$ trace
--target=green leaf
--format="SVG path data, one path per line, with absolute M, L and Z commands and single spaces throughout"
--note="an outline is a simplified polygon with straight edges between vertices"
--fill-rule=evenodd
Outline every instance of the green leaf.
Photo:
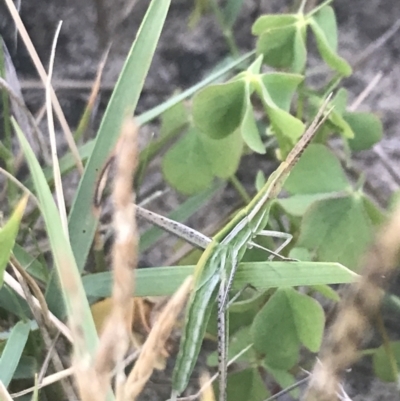
M 254 62 L 247 68 L 247 70 L 242 73 L 239 74 L 235 77 L 238 79 L 242 79 L 240 78 L 248 76 L 252 77 L 254 75 L 259 75 L 261 70 L 262 64 L 263 59 L 262 56 L 258 56 Z M 251 84 L 251 80 L 250 78 L 250 82 Z
M 264 174 L 263 171 L 259 170 L 256 175 L 255 183 L 255 187 L 257 191 L 260 191 L 265 184 L 266 183 L 266 179 Z
M 371 221 L 374 226 L 378 226 L 384 223 L 386 220 L 387 215 L 368 197 L 363 197 L 363 204 L 367 214 Z
M 259 78 L 257 83 L 256 90 L 262 101 L 269 117 L 272 125 L 275 131 L 279 131 L 283 136 L 290 139 L 294 144 L 304 131 L 304 125 L 301 121 L 290 114 L 284 110 L 278 108 L 267 89 L 264 85 L 261 78 Z
M 344 138 L 350 139 L 354 138 L 354 133 L 351 127 L 343 117 L 343 116 L 334 109 L 333 109 L 330 114 L 326 122 L 327 127 L 330 132 L 335 131 L 342 134 Z
M 307 57 L 307 52 L 305 39 L 306 35 L 306 26 L 302 29 L 297 29 L 295 33 L 294 41 L 293 46 L 293 58 L 291 66 L 291 72 L 303 73 L 306 65 Z
M 20 201 L 16 207 L 13 213 L 7 222 L 3 227 L 0 227 L 0 287 L 3 285 L 4 273 L 8 263 L 12 249 L 13 249 L 16 237 L 18 233 L 20 222 L 22 218 L 28 199 L 28 195 L 25 195 Z
M 289 257 L 293 259 L 297 259 L 303 261 L 312 261 L 312 256 L 310 253 L 306 248 L 295 247 L 290 250 Z
M 391 353 L 391 358 L 389 358 L 384 345 L 380 346 L 376 351 L 373 356 L 373 363 L 374 371 L 378 378 L 385 382 L 397 382 L 398 378 L 394 371 L 392 367 L 391 361 L 392 357 L 394 361 L 398 365 L 396 366 L 400 366 L 400 341 L 391 341 L 389 349 Z
M 299 341 L 311 351 L 316 352 L 319 350 L 322 340 L 325 322 L 324 312 L 320 304 L 314 299 L 291 288 L 286 289 L 286 295 L 291 307 L 295 326 Z
M 228 376 L 227 387 L 227 398 L 231 401 L 244 401 L 242 400 L 260 401 L 264 400 L 270 396 L 259 373 L 256 368 L 249 368 L 247 369 L 233 373 Z
M 252 30 L 254 34 L 259 36 L 256 47 L 258 54 L 262 54 L 266 63 L 276 68 L 290 68 L 294 72 L 302 72 L 305 66 L 307 57 L 307 52 L 305 42 L 307 25 L 303 15 L 297 14 L 295 15 L 270 15 L 259 18 L 253 26 Z
M 230 335 L 229 341 L 228 356 L 228 360 L 231 360 L 233 358 L 249 345 L 250 332 L 250 326 L 244 326 L 233 335 Z M 236 361 L 241 362 L 241 361 L 249 363 L 249 359 L 253 361 L 255 358 L 254 351 L 251 347 Z M 218 352 L 214 352 L 208 356 L 207 361 L 207 365 L 211 367 L 218 366 Z M 212 315 L 210 320 L 218 320 L 214 319 Z
M 335 111 L 341 115 L 346 111 L 346 109 L 348 101 L 348 93 L 346 89 L 342 88 L 340 88 L 337 92 L 334 98 L 332 99 L 331 104 L 334 108 Z
M 256 47 L 257 54 L 261 54 L 265 63 L 275 68 L 286 68 L 291 66 L 294 61 L 294 45 L 296 38 L 296 27 L 293 25 L 286 26 L 277 28 L 273 28 L 263 32 L 260 36 L 257 42 Z
M 328 285 L 315 285 L 310 287 L 314 290 L 318 292 L 325 297 L 333 301 L 338 302 L 340 301 L 340 297 L 336 291 L 331 287 Z
M 159 37 L 170 5 L 170 0 L 160 1 L 153 0 L 150 4 L 126 60 L 122 71 L 119 77 L 104 115 L 97 134 L 93 150 L 88 161 L 69 215 L 69 230 L 72 248 L 75 256 L 79 271 L 83 270 L 93 239 L 98 220 L 92 212 L 93 190 L 98 174 L 116 143 L 119 135 L 123 119 L 128 115 L 133 115 L 158 42 Z
M 230 306 L 229 311 L 229 329 L 231 341 L 232 343 L 236 335 L 240 335 L 243 328 L 251 325 L 256 315 L 267 300 L 270 295 L 268 290 L 260 293 L 258 290 L 255 295 L 251 298 L 236 302 Z M 236 295 L 234 291 L 232 295 Z M 248 290 L 250 291 L 254 292 L 254 290 Z M 232 358 L 234 355 L 232 353 Z
M 227 83 L 209 86 L 201 91 L 194 97 L 192 110 L 194 123 L 196 127 L 209 136 L 214 139 L 221 139 L 233 133 L 239 126 L 242 118 L 243 104 L 245 93 L 245 83 L 243 79 L 231 81 Z
M 21 357 L 27 341 L 29 335 L 30 329 L 30 323 L 20 321 L 14 326 L 8 339 L 5 347 L 1 355 L 0 362 L 0 380 L 4 385 L 7 388 L 10 383 L 12 379 Z
M 273 368 L 264 363 L 265 364 L 263 364 L 267 371 L 271 374 L 282 389 L 286 389 L 292 385 L 296 382 L 295 377 L 290 373 L 285 370 L 284 370 Z M 299 389 L 297 388 L 292 390 L 289 394 L 295 399 L 299 399 Z
M 278 14 L 272 15 L 265 15 L 258 18 L 255 22 L 252 27 L 252 34 L 258 36 L 271 29 L 285 27 L 290 25 L 294 25 L 298 19 L 296 15 L 282 14 Z
M 281 109 L 288 111 L 290 110 L 290 105 L 294 94 L 300 83 L 304 80 L 303 76 L 298 74 L 278 73 L 266 73 L 261 75 L 261 79 L 266 89 L 274 103 Z
M 303 218 L 300 235 L 296 246 L 305 247 L 311 251 L 316 253 L 318 260 L 326 260 L 339 262 L 352 269 L 357 268 L 359 259 L 372 239 L 373 231 L 373 226 L 363 204 L 362 196 L 355 195 L 334 199 L 328 199 L 315 202 L 307 211 Z
M 350 65 L 341 57 L 336 53 L 336 49 L 332 47 L 332 44 L 335 44 L 333 39 L 326 36 L 332 33 L 328 32 L 325 32 L 323 27 L 320 25 L 320 21 L 314 17 L 312 17 L 309 23 L 314 33 L 316 39 L 318 50 L 322 58 L 330 67 L 338 72 L 342 75 L 346 77 L 352 74 L 352 69 Z
M 291 143 L 294 143 L 300 138 L 304 131 L 304 125 L 301 121 L 285 111 L 277 108 L 268 108 L 268 114 L 271 120 L 271 123 L 274 129 L 279 131 L 282 135 L 291 140 Z
M 331 110 L 327 120 L 323 127 L 325 127 L 329 134 L 333 131 L 341 133 L 345 138 L 353 138 L 354 134 L 350 126 L 344 119 L 342 115 L 343 111 L 347 105 L 343 102 L 347 102 L 347 95 L 344 91 L 339 91 L 336 97 L 332 101 L 330 105 L 334 106 L 333 110 Z M 310 108 L 310 110 L 314 111 L 314 115 L 321 106 L 323 99 L 317 96 L 311 94 L 308 99 Z
M 297 362 L 299 354 L 299 340 L 295 328 L 293 313 L 284 288 L 279 288 L 261 310 L 254 320 L 251 331 L 254 347 L 258 352 L 265 356 L 265 363 L 270 366 L 280 369 L 289 369 Z
M 161 115 L 161 119 L 160 136 L 168 136 L 172 132 L 177 131 L 181 129 L 188 123 L 189 119 L 188 112 L 183 102 L 180 102 L 175 105 L 167 110 Z
M 369 149 L 375 144 L 381 140 L 383 136 L 383 127 L 380 119 L 371 113 L 353 112 L 347 112 L 343 114 L 344 120 L 348 123 L 354 133 L 354 138 L 349 140 L 350 148 L 354 151 L 359 151 Z
M 331 6 L 325 6 L 320 9 L 317 13 L 313 14 L 314 19 L 323 32 L 329 46 L 333 51 L 337 52 L 338 42 L 338 36 L 336 19 L 334 11 Z
M 352 190 L 340 163 L 333 153 L 324 145 L 320 144 L 310 144 L 296 165 L 292 170 L 290 175 L 286 181 L 284 187 L 289 193 L 299 195 L 313 195 Z
M 139 125 L 143 125 L 153 120 L 158 117 L 167 110 L 188 98 L 201 89 L 220 78 L 240 65 L 252 57 L 256 53 L 252 51 L 237 59 L 236 59 L 216 72 L 212 74 L 183 92 L 171 98 L 159 105 L 145 112 L 136 118 Z M 68 153 L 59 159 L 61 173 L 64 174 L 72 170 L 75 166 L 75 162 L 71 154 Z M 86 161 L 92 153 L 95 144 L 95 140 L 90 140 L 79 148 L 79 154 L 83 162 Z M 53 173 L 51 168 L 47 167 L 44 171 L 48 183 L 52 183 L 53 179 L 52 175 Z M 32 187 L 32 182 L 28 179 L 25 184 L 30 190 Z
M 199 136 L 207 153 L 207 158 L 211 166 L 213 174 L 217 177 L 223 179 L 227 179 L 237 172 L 243 150 L 243 141 L 240 132 L 236 131 L 226 139 L 214 140 L 210 138 L 202 133 L 199 133 Z
M 233 290 L 237 291 L 249 284 L 260 290 L 288 286 L 295 286 L 348 283 L 353 282 L 357 275 L 338 263 L 312 262 L 249 262 L 239 264 L 233 284 Z M 187 277 L 193 273 L 195 265 L 184 266 L 155 267 L 137 270 L 135 296 L 141 297 L 148 296 L 161 296 L 173 294 Z M 102 297 L 109 297 L 111 293 L 112 277 L 112 272 L 105 272 L 86 275 L 82 279 L 87 296 L 95 298 Z M 153 284 L 157 282 L 157 287 Z
M 265 147 L 261 139 L 260 135 L 254 115 L 251 100 L 250 83 L 246 81 L 246 93 L 244 101 L 245 103 L 245 108 L 242 120 L 240 127 L 240 131 L 243 139 L 247 146 L 255 152 L 262 154 L 266 153 Z
M 294 195 L 287 198 L 282 199 L 278 199 L 276 202 L 284 209 L 286 213 L 296 216 L 302 217 L 306 212 L 309 207 L 315 202 L 320 201 L 318 200 L 328 199 L 335 195 L 335 193 L 318 193 L 316 194 L 304 194 Z M 302 258 L 299 259 L 303 260 Z
M 283 369 L 289 369 L 295 364 L 298 358 L 300 342 L 314 352 L 318 351 L 321 343 L 324 325 L 324 313 L 321 306 L 315 300 L 308 296 L 301 294 L 292 288 L 279 288 L 262 309 L 255 319 L 252 328 L 252 332 L 255 350 L 265 355 L 265 360 L 266 364 L 274 368 Z
M 203 147 L 201 139 L 195 129 L 191 129 L 172 147 L 168 151 L 162 161 L 162 168 L 164 177 L 167 182 L 182 193 L 191 194 L 198 192 L 207 188 L 211 183 L 213 179 L 212 169 L 207 159 L 207 152 Z
M 235 173 L 238 167 L 243 147 L 243 142 L 238 132 L 223 139 L 215 140 L 210 138 L 193 128 L 167 152 L 162 162 L 164 176 L 168 183 L 181 192 L 185 194 L 194 194 L 209 187 L 214 177 L 227 178 Z

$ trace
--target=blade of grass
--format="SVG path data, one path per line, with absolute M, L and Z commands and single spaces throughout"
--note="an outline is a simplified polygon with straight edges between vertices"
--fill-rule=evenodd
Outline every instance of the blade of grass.
M 79 271 L 83 270 L 96 228 L 97 221 L 92 211 L 92 199 L 97 175 L 114 146 L 120 132 L 123 118 L 127 115 L 132 115 L 135 109 L 163 26 L 169 6 L 170 0 L 160 1 L 153 0 L 150 5 L 140 27 L 139 31 L 128 56 L 112 95 L 105 113 L 96 138 L 93 151 L 88 161 L 73 204 L 69 218 L 69 224 L 71 244 Z
M 10 254 L 14 246 L 15 240 L 18 233 L 19 228 L 22 217 L 27 203 L 28 197 L 26 194 L 21 200 L 15 209 L 12 215 L 8 221 L 4 226 L 0 228 L 0 288 L 3 284 L 3 276 L 9 260 Z
M 17 243 L 14 244 L 13 253 L 18 261 L 30 275 L 31 275 L 36 279 L 46 283 L 49 277 L 49 274 L 47 269 L 38 259 L 34 258 L 22 247 Z
M 30 330 L 30 323 L 20 321 L 14 326 L 12 330 L 9 338 L 2 353 L 0 361 L 0 380 L 6 388 L 10 383 L 17 367 L 28 338 Z
M 233 288 L 239 290 L 249 283 L 258 289 L 265 289 L 286 286 L 297 286 L 346 283 L 353 282 L 357 275 L 342 265 L 336 263 L 314 262 L 249 262 L 241 263 L 235 276 Z M 195 266 L 185 266 L 155 267 L 154 268 L 140 269 L 136 271 L 136 286 L 135 296 L 141 297 L 148 296 L 166 296 L 174 293 L 186 277 L 192 274 Z M 112 279 L 111 272 L 104 272 L 83 276 L 83 285 L 88 296 L 93 297 L 110 297 Z M 157 287 L 153 284 L 157 282 Z
M 75 353 L 81 357 L 88 354 L 92 357 L 98 343 L 98 339 L 91 313 L 82 284 L 79 272 L 74 259 L 70 243 L 62 226 L 61 219 L 49 188 L 44 177 L 42 170 L 21 130 L 16 122 L 12 119 L 13 125 L 19 139 L 31 172 L 45 223 L 56 268 L 60 281 L 62 293 L 66 304 L 69 318 L 75 320 L 72 326 L 75 329 L 73 335 L 75 346 Z

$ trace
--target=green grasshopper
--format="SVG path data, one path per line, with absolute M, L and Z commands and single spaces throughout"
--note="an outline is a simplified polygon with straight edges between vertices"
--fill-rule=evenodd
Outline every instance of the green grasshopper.
M 281 190 L 284 183 L 303 152 L 312 140 L 321 124 L 326 120 L 328 113 L 322 117 L 330 98 L 329 96 L 321 107 L 315 118 L 305 133 L 276 171 L 272 173 L 267 182 L 247 206 L 238 212 L 228 224 L 211 239 L 193 230 L 148 211 L 138 208 L 138 214 L 170 232 L 182 237 L 192 244 L 205 249 L 196 266 L 194 277 L 194 287 L 188 303 L 184 330 L 173 376 L 171 400 L 175 400 L 178 395 L 186 388 L 198 356 L 211 311 L 212 304 L 211 300 L 218 292 L 219 362 L 220 388 L 219 400 L 224 401 L 226 397 L 226 364 L 227 360 L 226 321 L 225 311 L 227 304 L 229 291 L 232 285 L 237 266 L 244 254 L 248 246 L 253 246 L 252 239 L 258 235 L 272 234 L 263 230 L 268 221 L 270 208 Z

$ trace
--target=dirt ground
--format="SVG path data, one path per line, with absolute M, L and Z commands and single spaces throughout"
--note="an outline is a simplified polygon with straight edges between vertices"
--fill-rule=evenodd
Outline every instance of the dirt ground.
M 113 42 L 104 73 L 100 103 L 93 124 L 93 133 L 96 129 L 112 89 L 149 1 L 138 0 L 130 12 L 130 1 L 124 0 L 22 0 L 21 16 L 43 63 L 47 65 L 54 32 L 60 19 L 63 23 L 57 49 L 53 82 L 70 125 L 76 126 L 89 94 L 90 86 L 105 48 L 106 39 L 113 36 Z M 400 95 L 400 29 L 384 44 L 373 49 L 372 44 L 400 20 L 400 4 L 395 0 L 336 0 L 334 4 L 339 24 L 339 53 L 356 66 L 354 75 L 344 82 L 350 93 L 350 102 L 358 96 L 378 73 L 383 73 L 378 85 L 360 107 L 360 111 L 374 111 L 381 116 L 384 126 L 384 140 L 373 149 L 356 155 L 356 167 L 366 172 L 368 190 L 379 204 L 386 205 L 400 184 L 400 173 L 396 168 L 400 155 Z M 193 6 L 190 0 L 174 0 L 169 13 L 153 63 L 137 111 L 137 115 L 162 102 L 176 90 L 189 87 L 205 76 L 210 69 L 227 55 L 227 46 L 212 15 L 204 16 L 193 31 L 187 27 L 188 18 Z M 43 91 L 24 45 L 14 40 L 14 28 L 5 5 L 0 2 L 0 33 L 6 41 L 21 81 L 24 95 L 29 108 L 36 113 L 43 104 Z M 374 378 L 368 362 L 358 364 L 347 376 L 347 389 L 353 400 L 400 400 L 400 395 L 394 385 L 387 385 Z M 252 49 L 255 42 L 250 32 L 252 23 L 263 12 L 282 12 L 291 1 L 269 1 L 245 0 L 235 31 L 236 39 L 242 53 Z M 201 231 L 217 218 L 227 201 L 232 201 L 233 191 L 228 191 L 213 201 L 213 205 L 190 223 Z M 143 396 L 143 400 L 167 399 L 169 392 L 170 370 L 155 375 Z M 158 163 L 153 163 L 143 189 L 143 195 L 164 187 Z M 142 262 L 146 266 L 165 264 L 166 254 L 171 251 L 165 246 L 143 257 Z M 171 191 L 156 205 L 162 213 L 170 211 L 183 199 Z M 250 177 L 249 170 L 254 172 L 259 158 L 244 159 L 240 177 Z M 142 129 L 142 142 L 146 142 L 153 130 L 157 136 L 157 124 Z M 313 79 L 318 80 L 320 60 L 313 57 L 310 62 L 316 73 Z M 392 165 L 395 171 L 391 173 L 388 164 Z

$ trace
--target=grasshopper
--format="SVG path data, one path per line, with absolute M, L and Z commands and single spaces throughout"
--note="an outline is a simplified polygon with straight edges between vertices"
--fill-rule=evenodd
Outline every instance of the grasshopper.
M 315 118 L 299 141 L 281 164 L 271 175 L 263 187 L 254 197 L 249 204 L 238 212 L 213 238 L 209 238 L 194 230 L 137 206 L 137 213 L 158 226 L 186 240 L 193 245 L 205 249 L 196 266 L 194 276 L 194 287 L 188 303 L 183 334 L 173 376 L 171 400 L 175 400 L 178 395 L 186 388 L 198 356 L 211 311 L 212 300 L 217 294 L 218 300 L 219 368 L 220 388 L 219 401 L 226 401 L 227 359 L 227 348 L 226 309 L 228 302 L 228 294 L 231 287 L 238 264 L 249 246 L 258 246 L 252 242 L 253 238 L 259 235 L 288 236 L 283 234 L 264 230 L 269 218 L 270 208 L 280 192 L 286 179 L 306 148 L 314 137 L 318 129 L 329 115 L 329 111 L 323 116 L 330 99 L 330 95 L 322 105 Z M 278 249 L 272 256 L 278 256 Z M 287 240 L 279 249 L 286 245 Z

